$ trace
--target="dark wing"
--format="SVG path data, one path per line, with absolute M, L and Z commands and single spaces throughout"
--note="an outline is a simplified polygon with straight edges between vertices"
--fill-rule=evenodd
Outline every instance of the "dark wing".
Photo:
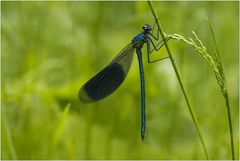
M 107 66 L 101 71 L 96 75 L 86 82 L 79 91 L 78 95 L 80 100 L 84 102 L 93 102 L 98 101 L 108 96 L 114 92 L 122 83 L 126 77 L 131 66 L 134 54 L 133 55 L 134 48 L 132 43 L 130 43 L 112 60 L 108 66 Z

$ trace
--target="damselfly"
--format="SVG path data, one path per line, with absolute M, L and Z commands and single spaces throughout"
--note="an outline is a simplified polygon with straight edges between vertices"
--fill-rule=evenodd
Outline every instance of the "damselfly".
M 152 39 L 159 40 L 159 31 L 158 29 L 156 37 L 153 33 L 155 24 L 154 23 L 153 30 L 150 25 L 146 24 L 142 27 L 143 30 L 140 34 L 136 35 L 128 45 L 124 48 L 121 51 L 105 68 L 85 83 L 79 91 L 78 95 L 81 101 L 86 102 L 95 102 L 100 100 L 108 96 L 114 92 L 122 83 L 126 77 L 131 66 L 134 55 L 133 53 L 135 49 L 138 58 L 140 74 L 141 86 L 141 137 L 143 141 L 145 134 L 146 123 L 145 110 L 145 93 L 144 74 L 142 58 L 142 47 L 146 42 L 147 47 L 147 51 L 148 63 L 152 63 L 164 59 L 164 58 L 152 61 L 150 59 L 150 55 L 154 50 L 157 51 L 164 45 L 163 41 L 157 42 L 159 43 L 155 45 Z M 165 39 L 168 40 L 170 39 Z

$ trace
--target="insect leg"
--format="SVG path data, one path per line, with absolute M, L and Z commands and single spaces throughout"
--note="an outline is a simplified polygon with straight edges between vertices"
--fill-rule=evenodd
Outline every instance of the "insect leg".
M 154 48 L 155 49 L 152 49 L 150 53 L 152 53 L 154 50 L 159 51 L 162 47 L 164 44 L 163 40 L 162 40 L 159 42 L 158 43 L 156 46 L 150 38 L 149 38 L 151 43 Z M 167 38 L 166 41 L 170 40 L 172 38 Z
M 158 27 L 156 28 L 158 28 L 157 35 L 158 36 L 154 36 L 154 31 L 156 23 L 156 20 L 153 26 L 152 31 L 150 34 L 154 39 L 158 41 L 159 39 L 159 33 L 160 31 Z
M 162 40 L 156 45 L 155 45 L 150 37 L 147 37 L 147 51 L 148 63 L 152 63 L 165 59 L 170 57 L 166 57 L 162 58 L 152 61 L 150 59 L 150 55 L 155 49 L 156 51 L 160 50 L 160 49 L 164 44 L 163 40 Z M 152 44 L 153 48 L 151 51 L 150 44 Z M 171 39 L 169 38 L 168 38 L 167 41 Z

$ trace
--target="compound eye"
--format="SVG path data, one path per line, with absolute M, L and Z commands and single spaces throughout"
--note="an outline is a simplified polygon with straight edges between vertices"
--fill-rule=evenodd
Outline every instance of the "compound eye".
M 151 25 L 145 24 L 144 23 L 143 28 L 147 29 L 151 27 L 149 26 Z

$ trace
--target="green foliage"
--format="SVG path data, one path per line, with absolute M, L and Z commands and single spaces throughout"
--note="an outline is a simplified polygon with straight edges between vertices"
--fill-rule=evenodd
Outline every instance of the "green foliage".
M 171 39 L 165 36 L 164 33 L 163 29 L 160 23 L 160 21 L 158 17 L 154 7 L 152 1 L 148 1 L 149 6 L 152 12 L 152 13 L 157 25 L 165 46 L 173 68 L 180 86 L 185 99 L 186 103 L 187 106 L 191 117 L 195 127 L 203 149 L 207 159 L 210 160 L 210 157 L 207 150 L 205 141 L 204 141 L 201 130 L 200 131 L 199 123 L 197 119 L 196 115 L 190 102 L 188 94 L 185 87 L 183 83 L 182 76 L 181 76 L 178 68 L 176 64 L 171 51 L 168 45 L 167 40 L 167 39 Z
M 1 2 L 2 60 L 2 84 L 1 88 L 2 96 L 2 134 L 1 138 L 2 150 L 2 159 L 205 159 L 190 116 L 170 62 L 166 60 L 152 64 L 147 64 L 146 55 L 143 55 L 146 81 L 147 133 L 144 142 L 141 141 L 140 132 L 140 87 L 138 65 L 135 57 L 131 70 L 125 81 L 115 93 L 102 101 L 92 104 L 84 104 L 79 101 L 77 95 L 79 88 L 92 76 L 109 63 L 120 50 L 137 34 L 142 31 L 141 26 L 145 23 L 153 24 L 152 16 L 146 2 Z M 205 20 L 206 16 L 212 24 L 221 56 L 221 60 L 228 86 L 228 94 L 232 112 L 233 134 L 235 141 L 236 156 L 238 156 L 238 118 L 239 114 L 238 89 L 238 2 L 209 2 L 153 2 L 166 33 L 178 33 L 185 36 L 194 30 L 205 45 L 209 53 L 214 53 L 215 46 Z M 196 51 L 175 41 L 168 41 L 182 76 L 192 104 L 195 110 L 210 155 L 212 159 L 229 159 L 231 152 L 229 148 L 229 133 L 224 100 L 217 87 L 216 82 L 211 70 L 203 60 L 196 57 Z M 152 57 L 162 57 L 167 52 L 163 49 L 159 52 L 153 53 Z
M 178 40 L 185 43 L 186 44 L 192 46 L 206 61 L 212 69 L 214 72 L 217 82 L 219 85 L 223 96 L 224 96 L 226 103 L 227 110 L 228 116 L 229 125 L 230 133 L 231 148 L 232 154 L 232 159 L 234 160 L 235 155 L 234 154 L 234 144 L 233 137 L 231 116 L 228 94 L 227 90 L 227 86 L 225 76 L 223 70 L 222 64 L 220 59 L 219 52 L 216 45 L 216 42 L 211 25 L 209 25 L 211 30 L 212 35 L 214 40 L 216 50 L 215 48 L 214 53 L 214 60 L 211 55 L 209 55 L 207 50 L 206 48 L 198 37 L 194 31 L 192 31 L 194 38 L 194 40 L 191 38 L 188 40 L 182 36 L 178 34 L 168 35 L 166 35 L 166 37 L 174 40 Z
M 226 91 L 226 83 L 224 75 L 222 68 L 220 59 L 218 58 L 216 54 L 214 54 L 214 57 L 216 62 L 214 62 L 214 60 L 211 55 L 209 55 L 207 50 L 206 48 L 198 37 L 194 31 L 192 31 L 193 37 L 194 35 L 194 41 L 190 36 L 189 40 L 188 40 L 182 36 L 178 34 L 168 35 L 165 36 L 167 37 L 175 40 L 179 40 L 187 44 L 188 45 L 192 46 L 197 52 L 198 53 L 203 57 L 210 66 L 214 72 L 215 76 L 223 94 L 225 95 Z M 214 53 L 216 53 L 215 50 Z

